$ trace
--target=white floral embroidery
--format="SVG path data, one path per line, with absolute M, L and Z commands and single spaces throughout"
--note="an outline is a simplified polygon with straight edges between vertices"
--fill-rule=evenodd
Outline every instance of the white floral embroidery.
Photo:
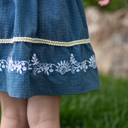
M 58 66 L 55 67 L 58 69 L 54 70 L 58 72 L 62 74 L 60 75 L 62 75 L 71 70 L 70 68 L 70 66 L 71 68 L 70 63 L 69 64 L 67 60 L 66 64 L 64 59 L 63 63 L 62 60 L 59 64 L 58 62 Z
M 96 60 L 95 56 L 93 54 L 90 59 L 89 57 L 90 62 L 89 60 L 90 65 L 88 66 L 95 68 L 97 67 Z
M 48 75 L 53 72 L 58 72 L 62 75 L 66 74 L 64 73 L 70 72 L 74 74 L 74 73 L 79 72 L 80 72 L 82 69 L 85 73 L 86 71 L 89 67 L 92 67 L 94 69 L 97 67 L 95 55 L 93 55 L 88 59 L 90 60 L 85 60 L 81 62 L 77 62 L 77 60 L 75 60 L 75 58 L 73 54 L 71 54 L 70 58 L 70 62 L 68 61 L 62 60 L 56 64 L 51 63 L 47 64 L 49 63 L 41 63 L 39 62 L 37 57 L 35 53 L 34 53 L 32 57 L 31 62 L 30 60 L 28 61 L 13 61 L 12 57 L 8 57 L 7 61 L 3 59 L 1 60 L 0 61 L 0 70 L 2 73 L 3 69 L 7 68 L 9 73 L 10 72 L 11 72 L 15 70 L 18 71 L 16 72 L 22 74 L 24 72 L 28 70 L 32 70 L 32 71 L 35 76 L 38 72 L 39 73 L 43 72 Z

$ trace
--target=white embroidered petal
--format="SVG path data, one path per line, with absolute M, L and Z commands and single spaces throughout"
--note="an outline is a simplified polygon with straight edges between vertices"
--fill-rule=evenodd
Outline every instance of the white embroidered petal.
M 60 63 L 56 63 L 60 66 L 62 65 Z
M 59 68 L 58 68 L 56 69 L 54 70 L 58 72 L 59 72 Z
M 32 62 L 35 62 L 33 61 L 35 60 L 31 59 Z
M 33 55 L 34 56 L 36 56 L 35 52 Z
M 25 67 L 23 67 L 22 70 L 25 71 L 28 69 Z
M 5 65 L 2 65 L 2 68 L 5 68 Z
M 11 68 L 11 71 L 13 71 L 13 68 Z
M 82 70 L 82 66 L 80 66 L 81 71 Z
M 47 75 L 49 75 L 49 72 L 47 72 Z
M 77 68 L 76 72 L 80 72 L 79 68 L 78 70 Z
M 65 59 L 63 63 L 65 66 Z
M 52 68 L 52 67 L 51 63 L 49 67 Z
M 1 67 L 0 70 L 1 71 L 2 71 Z
M 49 69 L 49 72 L 53 72 L 54 70 L 53 69 Z
M 74 56 L 72 53 L 71 56 Z
M 25 62 L 20 63 L 23 65 L 25 65 Z
M 65 65 L 69 65 L 68 60 L 65 64 Z
M 20 74 L 22 74 L 22 72 L 23 71 L 19 70 Z
M 41 71 L 42 70 L 38 70 L 37 73 L 40 73 Z
M 60 63 L 62 67 L 63 63 L 63 62 L 61 61 Z
M 85 73 L 86 71 L 85 67 L 84 69 L 83 69 Z
M 29 67 L 28 69 L 31 70 L 33 69 Z

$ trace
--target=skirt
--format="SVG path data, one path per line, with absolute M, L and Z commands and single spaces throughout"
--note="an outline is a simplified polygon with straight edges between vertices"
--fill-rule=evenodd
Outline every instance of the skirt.
M 99 78 L 98 71 L 95 54 L 91 45 L 91 42 L 89 38 L 88 28 L 82 0 L 16 0 L 0 0 L 0 90 L 8 93 L 10 97 L 27 99 L 33 96 L 40 95 L 59 95 L 78 94 L 88 92 L 100 88 Z

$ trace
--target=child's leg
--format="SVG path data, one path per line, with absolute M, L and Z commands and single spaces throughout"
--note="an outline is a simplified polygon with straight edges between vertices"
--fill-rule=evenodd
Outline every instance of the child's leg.
M 1 106 L 2 112 L 1 124 L 1 128 L 28 128 L 27 115 L 27 103 L 28 99 L 21 99 L 10 97 L 7 92 L 2 92 L 0 91 Z
M 27 113 L 28 121 L 30 128 L 60 128 L 60 118 L 59 113 L 60 115 L 60 110 L 61 96 L 53 96 L 45 95 L 42 95 L 38 96 L 34 96 L 29 99 L 28 100 L 28 104 Z

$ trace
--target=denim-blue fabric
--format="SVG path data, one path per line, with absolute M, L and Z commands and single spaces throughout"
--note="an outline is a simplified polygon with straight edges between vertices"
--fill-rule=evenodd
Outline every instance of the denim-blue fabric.
M 40 95 L 59 95 L 78 94 L 88 92 L 99 88 L 100 87 L 98 71 L 96 63 L 96 59 L 95 54 L 90 43 L 84 44 L 75 45 L 70 47 L 58 46 L 37 43 L 23 42 L 16 42 L 12 43 L 0 43 L 0 91 L 8 92 L 9 96 L 17 98 L 22 98 L 27 99 L 33 96 Z M 88 26 L 87 28 L 86 18 L 83 5 L 82 0 L 0 0 L 0 39 L 10 39 L 14 37 L 25 37 L 38 38 L 50 40 L 54 41 L 67 42 L 84 39 L 89 39 Z

